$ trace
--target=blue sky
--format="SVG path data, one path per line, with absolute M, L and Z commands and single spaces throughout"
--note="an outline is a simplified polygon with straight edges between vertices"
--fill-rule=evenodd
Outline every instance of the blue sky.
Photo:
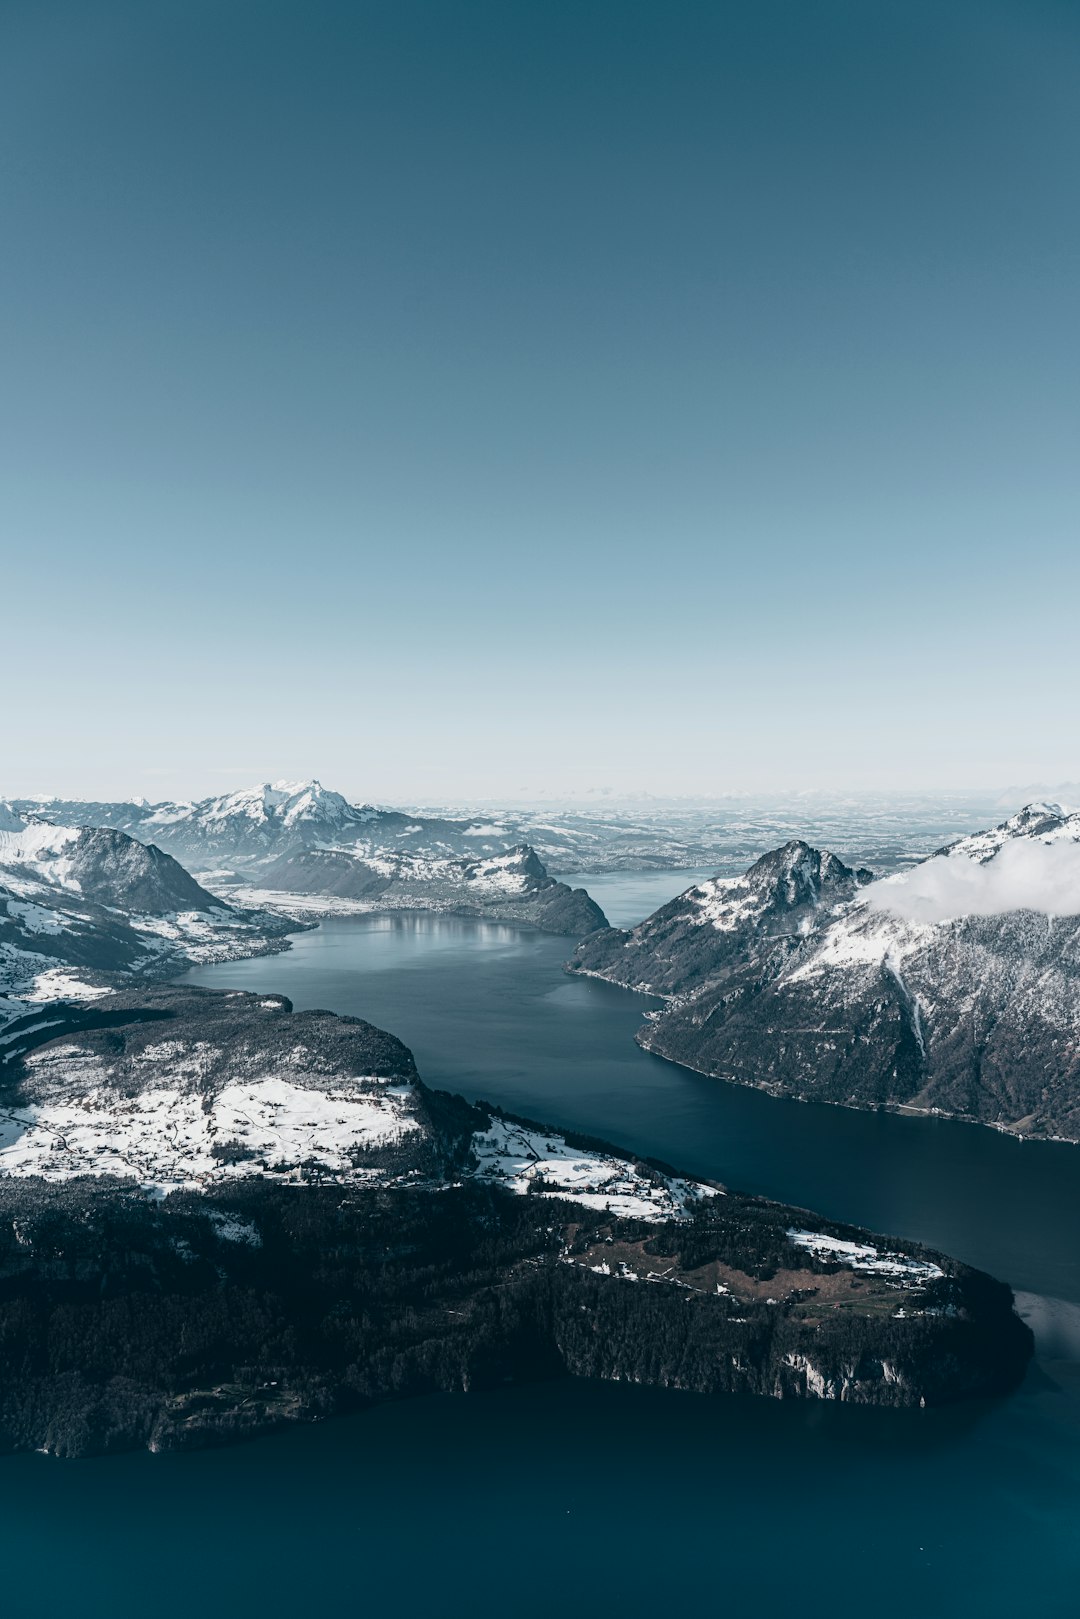
M 962 786 L 1077 777 L 1080 443 L 1080 12 L 1073 4 L 890 0 L 418 4 L 10 0 L 1 8 L 0 501 L 5 686 L 2 790 L 193 795 L 267 776 L 316 776 L 359 797 L 430 801 L 597 788 L 702 794 L 738 789 Z

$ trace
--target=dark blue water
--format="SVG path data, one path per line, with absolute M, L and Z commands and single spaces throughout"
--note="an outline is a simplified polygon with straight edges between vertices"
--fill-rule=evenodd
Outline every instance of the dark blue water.
M 5 1553 L 4 1611 L 17 1615 L 343 1612 L 448 1615 L 652 1614 L 678 1603 L 706 1613 L 1075 1615 L 1080 1596 L 1080 1149 L 1016 1143 L 989 1130 L 786 1103 L 684 1072 L 640 1052 L 631 1041 L 645 1003 L 623 991 L 562 976 L 566 942 L 498 926 L 416 916 L 335 921 L 298 938 L 285 956 L 198 970 L 194 982 L 286 992 L 296 1003 L 362 1014 L 403 1036 L 429 1081 L 660 1154 L 686 1168 L 948 1248 L 1012 1280 L 1040 1336 L 1040 1365 L 1013 1400 L 943 1412 L 883 1413 L 565 1382 L 499 1394 L 414 1401 L 225 1451 L 176 1458 L 139 1455 L 76 1463 L 26 1456 L 0 1461 L 0 1545 Z
M 80 1619 L 192 1619 L 266 1615 L 429 1616 L 694 1615 L 829 1616 L 1075 1619 L 1080 1562 L 1076 1512 L 1080 1489 L 1080 1401 L 1071 1393 L 1019 1399 L 986 1413 L 900 1414 L 686 1395 L 570 1381 L 503 1393 L 418 1400 L 228 1450 L 185 1456 L 132 1455 L 65 1464 L 41 1457 L 11 1457 L 0 1468 L 5 1614 Z

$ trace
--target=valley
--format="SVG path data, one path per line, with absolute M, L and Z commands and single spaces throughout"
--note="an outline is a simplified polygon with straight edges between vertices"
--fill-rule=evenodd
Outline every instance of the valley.
M 799 841 L 760 858 L 746 878 L 708 879 L 627 932 L 609 928 L 585 890 L 555 881 L 528 847 L 469 859 L 330 845 L 293 832 L 313 805 L 263 800 L 262 853 L 233 841 L 214 894 L 166 853 L 117 829 L 64 827 L 10 810 L 2 849 L 9 929 L 51 940 L 74 989 L 61 999 L 24 944 L 8 951 L 30 982 L 8 1000 L 6 1095 L 0 1129 L 0 1178 L 21 1252 L 8 1284 L 38 1301 L 46 1344 L 50 1311 L 76 1308 L 82 1284 L 74 1253 L 99 1243 L 118 1296 L 146 1297 L 174 1315 L 200 1273 L 175 1269 L 210 1239 L 222 1249 L 207 1299 L 226 1311 L 232 1257 L 250 1282 L 253 1251 L 273 1250 L 266 1276 L 289 1269 L 259 1211 L 281 1192 L 320 1229 L 332 1187 L 347 1188 L 358 1231 L 397 1230 L 432 1198 L 431 1231 L 442 1230 L 446 1286 L 470 1271 L 473 1221 L 494 1218 L 507 1237 L 505 1280 L 531 1321 L 527 1357 L 480 1313 L 465 1361 L 439 1335 L 411 1340 L 419 1363 L 441 1365 L 435 1387 L 558 1370 L 665 1384 L 873 1404 L 929 1404 L 1015 1385 L 1031 1347 L 1006 1289 L 958 1261 L 874 1233 L 905 1221 L 839 1225 L 715 1172 L 693 1178 L 701 1140 L 691 1137 L 662 1166 L 673 1071 L 657 1065 L 656 1096 L 636 1127 L 625 1096 L 593 1111 L 602 1128 L 573 1133 L 574 1101 L 559 1105 L 560 1126 L 530 1122 L 551 1116 L 551 1070 L 541 1062 L 537 1102 L 492 1113 L 531 1038 L 508 1005 L 509 1049 L 501 1048 L 495 985 L 481 986 L 483 1039 L 461 1049 L 453 1085 L 429 1090 L 427 1075 L 447 1073 L 448 1008 L 437 1011 L 438 1045 L 422 1055 L 421 1080 L 408 1047 L 368 1023 L 293 1007 L 292 986 L 334 941 L 375 949 L 359 1009 L 367 1019 L 406 940 L 462 940 L 465 961 L 536 956 L 545 931 L 585 935 L 552 999 L 602 1008 L 605 977 L 660 998 L 645 1030 L 662 1029 L 749 971 L 782 982 L 791 960 L 820 948 L 832 962 L 836 928 L 892 929 L 891 911 L 866 901 L 889 885 Z M 302 1389 L 283 1361 L 258 1354 L 244 1332 L 219 1338 L 215 1367 L 182 1370 L 157 1348 L 121 1374 L 143 1393 L 120 1404 L 97 1382 L 66 1398 L 72 1417 L 46 1444 L 64 1453 L 143 1442 L 157 1448 L 200 1443 L 427 1385 L 403 1374 L 391 1390 L 375 1371 L 388 1342 L 402 1340 L 391 1296 L 380 1327 L 350 1354 L 376 1357 L 358 1383 L 343 1380 L 328 1346 L 309 1340 Z M 1072 846 L 1071 822 L 1029 812 L 961 847 L 989 868 L 1016 840 Z M 574 1271 L 599 1335 L 588 1350 L 558 1324 Z M 8 1431 L 16 1445 L 51 1404 L 45 1383 L 26 1405 L 17 1381 Z M 153 986 L 200 959 L 218 993 Z M 66 1275 L 39 1265 L 38 1215 L 68 1258 Z M 707 1309 L 689 1336 L 674 1327 L 658 1297 Z M 308 933 L 284 907 L 290 883 L 319 925 Z M 173 1235 L 172 1214 L 186 1209 L 203 1236 Z M 413 994 L 386 1022 L 407 1029 L 418 1005 Z M 438 981 L 439 953 L 423 962 L 428 996 Z M 115 952 L 71 977 L 88 948 Z M 933 859 L 889 881 L 917 886 Z M 275 1292 L 272 1308 L 286 1320 L 299 1303 Z M 571 1091 L 589 1068 L 568 1052 Z M 123 1208 L 122 1249 L 112 1249 L 111 1221 Z M 886 943 L 881 949 L 891 980 L 905 988 Z M 623 1151 L 605 1143 L 618 1116 Z M 315 1241 L 351 1245 L 342 1230 Z M 342 1006 L 340 990 L 315 1003 Z M 147 953 L 144 936 L 169 941 Z
M 557 1119 L 566 1145 L 554 1157 L 578 1163 L 596 1148 L 575 1152 L 569 1140 L 616 1136 L 624 1150 L 669 1158 L 695 1176 L 799 1206 L 798 1214 L 783 1213 L 783 1242 L 799 1241 L 768 1283 L 753 1276 L 760 1259 L 700 1256 L 646 1236 L 616 1232 L 585 1205 L 586 1224 L 575 1232 L 558 1274 L 577 1264 L 586 1288 L 615 1287 L 614 1294 L 595 1293 L 594 1311 L 605 1312 L 605 1298 L 654 1300 L 668 1289 L 684 1297 L 703 1287 L 726 1305 L 731 1331 L 760 1333 L 762 1311 L 774 1342 L 777 1329 L 770 1321 L 779 1307 L 767 1301 L 782 1291 L 787 1332 L 813 1332 L 821 1349 L 821 1312 L 855 1312 L 855 1321 L 903 1327 L 909 1311 L 888 1281 L 882 1294 L 843 1285 L 845 1273 L 858 1284 L 868 1280 L 858 1265 L 897 1262 L 893 1256 L 940 1268 L 938 1254 L 951 1251 L 1026 1288 L 1080 1299 L 1076 1259 L 1080 1217 L 1073 1190 L 1072 1147 L 1020 1145 L 1007 1137 L 935 1119 L 904 1119 L 773 1099 L 755 1090 L 720 1085 L 662 1062 L 634 1045 L 629 1037 L 639 1020 L 640 997 L 597 980 L 562 975 L 567 946 L 557 938 L 489 920 L 416 912 L 328 917 L 316 929 L 293 935 L 287 952 L 247 960 L 233 959 L 189 969 L 186 982 L 202 980 L 219 992 L 250 988 L 262 1027 L 271 1028 L 285 1012 L 285 997 L 313 1008 L 330 1005 L 372 1017 L 403 1034 L 417 1052 L 426 1083 L 498 1102 L 516 1117 Z M 141 1192 L 117 1202 L 109 1178 L 55 1180 L 45 1201 L 31 1205 L 32 1239 L 44 1218 L 53 1244 L 58 1236 L 71 1261 L 60 1287 L 78 1287 L 78 1264 L 107 1262 L 114 1312 L 137 1277 L 140 1294 L 150 1284 L 150 1299 L 176 1278 L 200 1288 L 207 1264 L 233 1272 L 248 1291 L 260 1264 L 267 1265 L 278 1296 L 283 1274 L 297 1274 L 305 1311 L 332 1295 L 311 1292 L 313 1266 L 317 1285 L 356 1287 L 355 1280 L 335 1283 L 320 1263 L 327 1236 L 320 1231 L 319 1199 L 333 1199 L 335 1176 L 356 1173 L 347 1157 L 308 1166 L 311 1185 L 290 1184 L 291 1169 L 276 1189 L 273 1175 L 231 1176 L 227 1158 L 213 1158 L 209 1177 L 186 1189 L 176 1181 L 166 1200 L 147 1204 Z M 287 1376 L 234 1377 L 223 1367 L 163 1403 L 126 1385 L 124 1397 L 66 1400 L 64 1422 L 50 1431 L 45 1444 L 91 1451 L 110 1443 L 182 1447 L 184 1461 L 194 1466 L 202 1445 L 220 1438 L 303 1426 L 333 1411 L 340 1415 L 330 1428 L 347 1452 L 356 1442 L 347 1411 L 355 1398 L 367 1401 L 378 1391 L 378 1381 L 340 1388 L 334 1366 L 316 1373 L 309 1358 L 302 1379 L 279 1360 L 275 1363 Z M 627 1303 L 616 1312 L 623 1324 L 610 1327 L 615 1360 L 598 1358 L 595 1341 L 574 1348 L 575 1339 L 563 1339 L 560 1364 L 572 1357 L 589 1404 L 575 1406 L 573 1380 L 533 1384 L 514 1395 L 485 1380 L 496 1367 L 515 1363 L 518 1375 L 549 1378 L 559 1363 L 527 1357 L 521 1361 L 477 1314 L 468 1318 L 484 1349 L 482 1369 L 470 1371 L 469 1432 L 484 1434 L 485 1398 L 500 1412 L 510 1413 L 513 1399 L 525 1399 L 521 1417 L 540 1421 L 580 1468 L 583 1445 L 609 1410 L 648 1435 L 656 1454 L 681 1471 L 690 1463 L 689 1429 L 683 1442 L 676 1407 L 655 1413 L 630 1398 L 650 1391 L 635 1387 L 645 1373 L 638 1357 L 649 1341 L 639 1306 Z M 816 1409 L 829 1418 L 812 1445 L 820 1463 L 823 1444 L 848 1444 L 834 1418 L 858 1414 L 869 1442 L 871 1410 L 827 1397 L 831 1350 L 823 1355 L 779 1343 L 781 1357 L 792 1355 L 780 1385 L 760 1390 L 819 1397 L 749 1402 L 761 1417 L 749 1417 L 737 1394 L 718 1404 L 728 1412 L 716 1455 L 733 1446 L 764 1445 L 774 1464 L 800 1472 L 800 1423 L 773 1430 L 766 1414 L 770 1407 Z M 1029 1391 L 1025 1390 L 972 1426 L 955 1427 L 948 1413 L 964 1405 L 910 1413 L 932 1423 L 914 1443 L 945 1447 L 947 1477 L 963 1480 L 973 1502 L 996 1499 L 995 1446 L 1005 1442 L 1059 1465 L 1059 1450 L 1041 1418 L 1047 1395 Z M 378 1407 L 361 1416 L 362 1449 L 392 1473 L 390 1453 L 381 1451 L 382 1437 L 411 1433 L 409 1412 L 415 1409 L 418 1421 L 441 1432 L 441 1408 L 420 1396 L 406 1406 L 390 1405 L 393 1427 L 380 1426 Z M 283 1113 L 281 1094 L 273 1095 L 274 1110 L 265 1112 L 259 1092 L 243 1097 L 248 1126 L 272 1152 L 280 1152 L 296 1109 L 292 1092 Z M 292 1500 L 289 1476 L 298 1452 L 274 1449 L 284 1440 L 263 1441 L 279 1495 Z M 84 1112 L 84 1134 L 71 1141 L 71 1151 L 84 1155 L 108 1143 L 108 1120 Z M 298 1194 L 311 1200 L 315 1250 L 304 1249 L 306 1238 L 294 1223 L 279 1225 Z M 170 1175 L 190 1178 L 187 1166 L 175 1158 L 147 1158 L 144 1143 L 139 1162 L 127 1166 L 143 1179 L 151 1178 L 155 1162 Z M 810 1271 L 795 1257 L 810 1238 L 823 1255 L 831 1242 L 844 1245 L 850 1268 L 810 1257 Z M 524 1151 L 516 1158 L 502 1150 L 493 1156 L 512 1178 L 536 1178 L 537 1160 Z M 1020 1295 L 1020 1313 L 1038 1323 L 1058 1321 L 1063 1308 Z M 261 1314 L 245 1325 L 243 1316 L 234 1317 L 228 1331 L 252 1350 L 268 1319 Z M 445 1361 L 433 1360 L 430 1346 L 422 1351 L 429 1388 L 432 1365 L 452 1366 L 449 1387 L 461 1370 L 465 1333 Z M 145 1370 L 160 1352 L 153 1335 L 138 1331 L 131 1337 L 132 1354 Z M 879 1486 L 892 1514 L 902 1514 L 901 1479 L 894 1474 Z M 539 1199 L 491 1187 L 528 1221 Z M 175 1054 L 161 1054 L 148 1065 L 160 1069 L 152 1085 L 171 1084 Z M 16 1174 L 5 1183 L 18 1199 L 42 1182 Z M 684 1521 L 693 1521 L 693 1505 L 679 1484 L 671 1495 Z M 754 1359 L 735 1349 L 742 1363 L 770 1376 L 759 1338 Z M 783 1510 L 779 1518 L 784 1535 L 798 1539 L 800 1515 Z M 176 1372 L 165 1358 L 157 1362 L 158 1388 L 168 1387 Z M 903 1231 L 908 1243 L 869 1238 L 865 1229 Z M 634 1490 L 608 1481 L 616 1499 L 627 1510 Z M 412 1354 L 419 1353 L 426 1328 L 422 1320 L 411 1328 Z M 747 1477 L 745 1460 L 737 1470 L 756 1499 L 767 1486 Z M 715 1342 L 706 1359 L 715 1368 L 730 1351 Z M 653 1302 L 646 1313 L 665 1334 L 663 1309 Z M 112 1472 L 105 1493 L 112 1500 L 126 1475 Z M 39 1107 L 49 1105 L 46 1047 Z M 809 1307 L 798 1296 L 812 1287 L 809 1322 L 799 1325 L 799 1315 Z M 21 1421 L 37 1422 L 42 1406 L 23 1406 Z M 687 1354 L 678 1380 L 694 1379 L 693 1358 Z M 624 915 L 625 899 L 611 889 L 612 913 Z M 1047 1352 L 1055 1354 L 1060 1331 L 1055 1325 L 1046 1340 Z M 557 1490 L 563 1487 L 539 1460 L 540 1476 Z M 339 1136 L 325 1140 L 326 1155 L 340 1154 Z M 532 1127 L 511 1125 L 513 1147 Z M 567 1389 L 553 1407 L 544 1387 Z M 558 1189 L 545 1190 L 540 1203 L 558 1204 Z M 150 1223 L 132 1222 L 132 1211 L 150 1210 Z M 827 1213 L 810 1222 L 801 1211 L 814 1206 Z M 144 1035 L 150 1048 L 164 1044 L 159 1031 Z M 912 1237 L 930 1245 L 931 1255 L 908 1246 Z M 878 1442 L 890 1447 L 903 1430 L 893 1429 Z M 549 1128 L 537 1144 L 549 1160 Z M 877 1413 L 899 1423 L 905 1413 L 894 1410 Z M 848 1509 L 852 1524 L 861 1522 L 855 1502 Z M 527 1269 L 541 1255 L 526 1247 Z M 168 991 L 136 991 L 133 1001 Z M 618 1455 L 614 1432 L 602 1441 Z M 678 1393 L 669 1387 L 661 1398 L 678 1402 Z M 286 1255 L 303 1256 L 294 1273 Z M 450 1312 L 462 1309 L 459 1297 L 447 1302 Z M 178 1322 L 171 1304 L 162 1321 Z M 492 1342 L 502 1344 L 494 1361 L 489 1358 Z M 213 1499 L 213 1473 L 203 1483 Z M 147 1482 L 154 1496 L 167 1485 Z M 61 1088 L 69 1092 L 74 1076 L 69 1073 Z M 844 1356 L 851 1356 L 851 1338 L 846 1334 Z M 219 1111 L 209 1116 L 233 1127 Z M 539 1172 L 545 1180 L 551 1169 L 546 1161 Z M 94 1077 L 90 1090 L 101 1091 L 100 1078 Z M 96 1009 L 85 1005 L 81 1014 L 90 1017 Z M 214 1329 L 220 1355 L 220 1321 Z M 392 1187 L 376 1196 L 400 1195 Z M 0 1468 L 0 1493 L 8 1475 Z M 832 1486 L 834 1504 L 843 1492 Z M 263 1531 L 251 1526 L 257 1544 Z M 340 1245 L 340 1222 L 332 1242 Z M 903 1396 L 904 1380 L 893 1391 Z

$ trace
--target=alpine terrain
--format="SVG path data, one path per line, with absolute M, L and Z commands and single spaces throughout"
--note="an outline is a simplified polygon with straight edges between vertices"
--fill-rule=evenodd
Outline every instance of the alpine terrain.
M 162 978 L 189 964 L 260 954 L 284 948 L 287 934 L 303 924 L 280 916 L 230 905 L 201 886 L 170 856 L 119 831 L 25 820 L 9 812 L 0 831 L 0 1064 L 45 1017 L 53 1027 L 64 1015 L 65 1003 L 96 999 L 127 977 Z
M 755 862 L 743 877 L 716 879 L 690 889 L 632 929 L 602 931 L 580 944 L 569 969 L 666 997 L 666 1008 L 650 1016 L 637 1038 L 646 1049 L 698 1070 L 783 1094 L 860 1106 L 893 1106 L 978 1120 L 1025 1134 L 1080 1140 L 1080 817 L 1056 805 L 1034 804 L 990 830 L 961 839 L 910 869 L 882 880 L 796 840 Z
M 447 910 L 530 925 L 579 938 L 606 924 L 606 917 L 583 889 L 573 889 L 551 877 L 534 849 L 505 824 L 414 817 L 396 810 L 352 806 L 342 795 L 311 781 L 302 783 L 279 782 L 191 804 L 97 803 L 77 801 L 10 801 L 5 812 L 114 828 L 145 842 L 150 839 L 240 903 L 316 914 L 333 910 L 402 909 Z

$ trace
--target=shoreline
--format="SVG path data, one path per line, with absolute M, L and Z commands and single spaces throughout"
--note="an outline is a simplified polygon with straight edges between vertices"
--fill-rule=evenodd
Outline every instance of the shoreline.
M 852 1101 L 839 1101 L 778 1088 L 733 1074 L 718 1073 L 669 1056 L 665 1052 L 655 1049 L 642 1037 L 660 1013 L 644 1012 L 642 1028 L 633 1037 L 640 1048 L 661 1060 L 700 1076 L 763 1094 L 775 1100 L 787 1100 L 810 1106 L 819 1105 L 861 1113 L 878 1113 L 907 1118 L 940 1120 L 947 1123 L 990 1129 L 1020 1144 L 1080 1147 L 1080 1137 L 1026 1133 L 1013 1124 L 981 1119 L 976 1116 L 902 1102 L 884 1102 L 874 1105 Z M 589 979 L 609 984 L 635 995 L 650 996 L 665 1002 L 671 1009 L 690 1002 L 693 998 L 668 994 L 644 984 L 632 985 L 623 984 L 599 972 L 571 966 L 568 962 L 565 969 L 568 977 Z

